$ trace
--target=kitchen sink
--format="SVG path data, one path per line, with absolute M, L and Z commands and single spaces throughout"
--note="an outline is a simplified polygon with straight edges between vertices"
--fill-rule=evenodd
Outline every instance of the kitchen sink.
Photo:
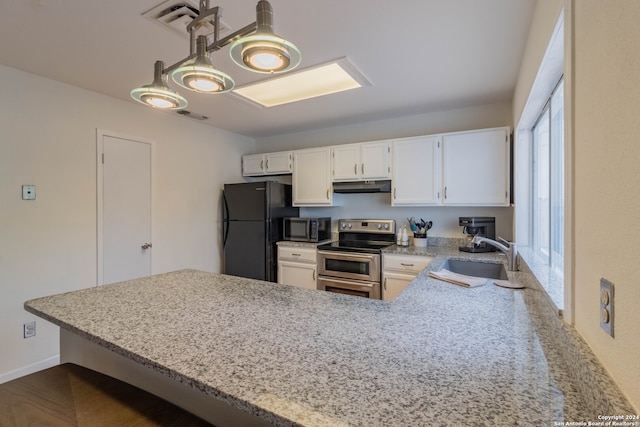
M 502 263 L 478 262 L 463 260 L 449 259 L 442 265 L 441 269 L 445 269 L 455 273 L 471 276 L 493 279 L 508 280 L 507 274 L 503 264 Z

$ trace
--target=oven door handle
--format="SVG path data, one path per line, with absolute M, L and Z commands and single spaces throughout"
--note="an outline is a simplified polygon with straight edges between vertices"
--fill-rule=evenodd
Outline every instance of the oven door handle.
M 340 260 L 352 260 L 360 262 L 364 260 L 371 261 L 375 260 L 378 255 L 374 254 L 355 254 L 333 251 L 318 251 L 318 256 L 324 256 L 324 258 L 330 258 Z

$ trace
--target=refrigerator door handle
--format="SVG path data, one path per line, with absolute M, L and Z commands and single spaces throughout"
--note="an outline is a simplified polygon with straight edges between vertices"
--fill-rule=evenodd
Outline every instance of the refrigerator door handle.
M 223 191 L 223 249 L 226 245 L 229 231 L 229 213 L 228 206 L 225 194 Z

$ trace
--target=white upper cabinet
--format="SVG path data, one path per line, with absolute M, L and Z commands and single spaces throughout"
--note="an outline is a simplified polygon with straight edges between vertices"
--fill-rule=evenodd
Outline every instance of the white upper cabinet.
M 331 206 L 333 201 L 333 191 L 331 179 L 331 151 L 330 147 L 321 147 L 294 151 L 293 158 L 293 173 L 292 177 L 293 195 L 293 206 Z
M 256 155 L 246 155 L 242 157 L 242 172 L 243 176 L 248 176 L 263 175 L 265 170 L 264 168 L 265 162 L 265 154 L 258 154 Z
M 462 206 L 510 206 L 510 127 L 494 128 L 405 138 L 389 141 L 377 141 L 243 156 L 242 161 L 243 176 L 255 176 L 292 174 L 294 206 L 333 206 L 333 182 L 348 181 L 392 180 L 392 193 L 391 202 L 393 206 L 426 206 L 439 205 Z
M 371 142 L 361 144 L 361 178 L 365 180 L 386 179 L 391 179 L 391 143 L 388 141 L 382 141 L 380 142 Z
M 266 154 L 265 165 L 265 170 L 267 174 L 288 174 L 292 173 L 292 162 L 293 156 L 292 152 L 288 151 L 286 152 L 270 153 Z
M 447 134 L 443 134 L 443 181 L 444 193 L 443 204 L 448 205 L 473 206 L 508 206 L 510 202 L 510 151 L 509 128 L 495 128 L 482 130 Z
M 397 140 L 393 142 L 392 206 L 410 205 L 436 205 L 441 203 L 441 192 L 440 169 L 441 159 L 440 136 L 425 136 Z
M 332 163 L 332 169 L 333 181 L 349 181 L 358 180 L 360 176 L 359 172 L 361 163 L 360 148 L 360 144 L 350 144 L 348 145 L 342 145 L 331 147 Z
M 291 151 L 287 151 L 283 152 L 279 152 L 262 154 L 246 155 L 242 157 L 242 168 L 243 176 L 256 176 L 269 175 L 288 174 L 292 173 L 292 160 L 293 156 Z
M 391 143 L 387 141 L 372 142 L 342 145 L 332 147 L 332 172 L 333 181 L 352 181 L 365 180 L 388 179 L 391 177 Z

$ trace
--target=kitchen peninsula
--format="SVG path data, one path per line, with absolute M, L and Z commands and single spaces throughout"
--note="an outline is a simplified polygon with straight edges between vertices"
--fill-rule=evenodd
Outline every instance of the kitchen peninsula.
M 341 426 L 477 426 L 552 425 L 556 421 L 592 421 L 605 410 L 617 411 L 627 409 L 615 389 L 608 407 L 595 405 L 576 385 L 551 336 L 554 332 L 539 320 L 546 295 L 531 285 L 528 272 L 510 273 L 510 277 L 530 286 L 520 291 L 489 285 L 468 289 L 428 278 L 428 270 L 438 269 L 449 256 L 495 261 L 503 258 L 497 254 L 462 254 L 449 248 L 429 248 L 435 260 L 391 303 L 193 270 L 185 270 L 33 300 L 24 303 L 27 310 L 61 326 L 61 362 L 71 361 L 124 379 L 174 401 L 189 395 L 177 404 L 218 425 Z M 162 382 L 162 388 L 179 390 L 174 398 L 153 389 Z M 151 383 L 137 378 L 148 374 L 157 376 Z

